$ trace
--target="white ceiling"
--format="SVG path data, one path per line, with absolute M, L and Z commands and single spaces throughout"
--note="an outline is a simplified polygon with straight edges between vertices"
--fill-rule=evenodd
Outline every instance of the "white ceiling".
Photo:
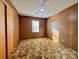
M 39 13 L 40 4 L 40 0 L 11 0 L 11 1 L 20 15 L 26 16 L 30 16 L 37 17 L 47 18 L 54 15 L 59 12 L 65 9 L 78 2 L 77 0 L 46 0 L 46 2 L 44 6 L 45 10 L 46 11 L 40 12 Z

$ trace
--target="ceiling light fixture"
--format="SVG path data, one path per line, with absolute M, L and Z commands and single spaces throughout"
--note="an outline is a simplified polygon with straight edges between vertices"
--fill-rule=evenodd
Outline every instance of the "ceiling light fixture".
M 43 12 L 44 10 L 44 8 L 41 8 L 40 11 Z
M 45 8 L 44 10 L 44 5 L 46 0 L 40 0 L 40 11 L 43 12 L 44 12 Z

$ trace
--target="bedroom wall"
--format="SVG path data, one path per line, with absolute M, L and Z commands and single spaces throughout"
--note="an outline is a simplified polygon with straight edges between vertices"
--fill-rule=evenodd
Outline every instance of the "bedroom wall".
M 26 39 L 33 38 L 42 37 L 46 37 L 47 34 L 46 31 L 47 28 L 46 27 L 47 23 L 46 25 L 47 20 L 42 18 L 29 17 L 25 16 L 19 16 L 19 25 L 20 37 L 21 40 Z M 38 20 L 40 25 L 39 28 L 40 28 L 38 33 L 32 33 L 32 20 Z
M 17 13 L 13 10 L 10 10 L 12 9 L 7 6 L 7 46 L 8 50 L 7 48 L 8 52 L 8 56 L 9 56 L 16 46 L 19 40 L 19 17 Z
M 3 0 L 0 0 L 0 59 L 6 59 L 6 39 L 5 26 L 5 4 L 1 1 Z
M 74 4 L 74 5 L 70 7 L 55 15 L 48 18 L 47 23 L 47 36 L 52 39 L 52 34 L 53 36 L 52 32 L 52 28 L 56 29 L 59 33 L 59 38 L 60 44 L 61 42 L 64 46 L 69 47 L 74 49 L 78 49 L 78 4 Z
M 6 6 L 5 10 L 5 14 L 6 26 L 5 25 L 6 31 L 6 53 L 7 57 L 10 55 L 16 46 L 19 40 L 19 16 L 15 8 L 11 2 L 9 1 L 11 0 L 3 0 L 3 1 Z

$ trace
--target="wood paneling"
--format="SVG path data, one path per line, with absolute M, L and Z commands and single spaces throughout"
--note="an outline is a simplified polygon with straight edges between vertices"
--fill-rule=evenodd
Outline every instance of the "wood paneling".
M 21 16 L 19 17 L 20 21 L 19 19 L 19 24 L 20 28 L 19 26 L 20 32 L 20 37 L 21 41 L 23 39 L 31 38 L 44 37 L 47 35 L 46 32 L 46 26 L 47 20 L 46 19 L 38 18 L 29 17 L 23 16 Z M 37 33 L 32 33 L 32 20 L 38 20 L 39 22 L 39 32 Z
M 61 42 L 64 46 L 75 49 L 78 49 L 78 16 L 77 18 L 78 14 L 77 15 L 78 11 L 78 4 L 76 4 L 70 7 L 55 15 L 49 18 L 48 17 L 47 26 L 47 36 L 52 39 L 52 28 L 57 29 L 55 30 L 59 31 L 59 35 L 60 39 L 59 38 L 60 42 L 60 44 Z
M 0 59 L 6 59 L 6 42 L 4 41 L 6 41 L 5 28 L 5 6 L 2 1 L 3 0 L 0 0 Z
M 14 6 L 10 0 L 2 0 L 6 5 L 7 6 L 10 8 L 11 8 L 12 12 L 17 13 L 17 11 Z
M 15 48 L 19 40 L 19 15 L 17 13 L 13 13 L 13 18 L 14 22 L 13 20 L 14 24 L 14 27 L 13 25 L 14 29 L 14 41 L 15 39 L 14 44 Z
M 8 56 L 9 56 L 16 46 L 19 40 L 19 22 L 18 15 L 15 11 L 14 13 L 13 10 L 9 7 L 7 5 L 7 44 L 8 50 L 7 48 L 8 52 Z
M 7 9 L 7 42 L 8 50 L 7 48 L 8 52 L 8 55 L 10 55 L 10 54 L 13 49 L 13 39 L 14 41 L 13 34 L 13 14 L 10 8 L 8 6 Z
M 0 59 L 4 59 L 8 56 L 7 55 L 9 56 L 13 50 L 15 46 L 16 47 L 17 44 L 19 40 L 19 18 L 16 10 L 10 1 L 11 0 L 0 0 L 0 9 L 1 7 L 0 12 L 0 17 L 1 15 L 0 20 Z

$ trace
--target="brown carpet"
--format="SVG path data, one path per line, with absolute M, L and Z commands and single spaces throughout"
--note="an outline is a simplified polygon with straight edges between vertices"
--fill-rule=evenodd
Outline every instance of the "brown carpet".
M 33 39 L 25 40 L 21 42 L 20 43 L 16 49 L 15 47 L 15 51 L 13 51 L 11 55 L 10 55 L 8 59 L 77 59 L 77 53 L 73 50 L 69 48 L 67 48 L 60 44 L 53 43 L 52 40 L 51 40 L 47 38 L 40 38 L 36 39 Z

